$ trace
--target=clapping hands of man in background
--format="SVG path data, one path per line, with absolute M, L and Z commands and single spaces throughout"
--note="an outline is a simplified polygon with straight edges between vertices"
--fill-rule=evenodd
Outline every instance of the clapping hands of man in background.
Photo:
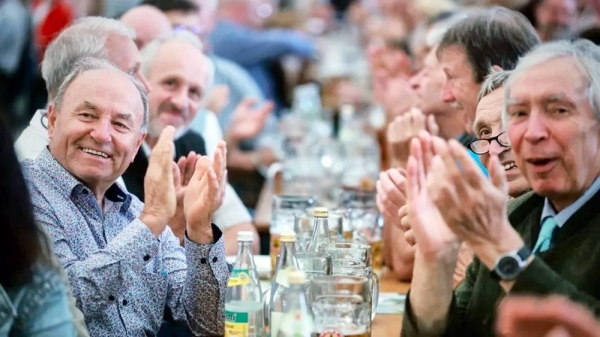
M 201 156 L 191 153 L 186 157 L 182 157 L 177 163 L 173 162 L 174 148 L 173 142 L 175 129 L 168 125 L 161 133 L 160 137 L 150 156 L 148 169 L 145 178 L 145 206 L 141 218 L 156 236 L 160 235 L 169 223 L 175 233 L 186 230 L 189 238 L 193 241 L 200 244 L 208 244 L 213 242 L 211 223 L 212 216 L 223 200 L 226 182 L 226 151 L 224 142 L 219 143 L 212 160 L 205 156 Z
M 226 139 L 229 141 L 238 142 L 249 139 L 254 138 L 259 135 L 262 131 L 268 118 L 273 113 L 274 106 L 272 102 L 265 103 L 260 106 L 255 106 L 257 102 L 256 99 L 247 97 L 240 102 L 233 113 L 231 124 L 227 131 Z

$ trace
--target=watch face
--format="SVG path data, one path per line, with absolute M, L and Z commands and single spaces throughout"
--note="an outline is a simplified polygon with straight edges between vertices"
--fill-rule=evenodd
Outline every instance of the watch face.
M 509 280 L 513 279 L 519 274 L 520 268 L 518 261 L 514 257 L 509 256 L 501 258 L 497 266 L 497 272 L 502 279 Z

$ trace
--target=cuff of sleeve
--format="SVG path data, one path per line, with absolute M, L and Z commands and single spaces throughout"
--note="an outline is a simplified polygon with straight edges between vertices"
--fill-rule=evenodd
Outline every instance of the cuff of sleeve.
M 127 261 L 132 267 L 140 270 L 143 269 L 146 263 L 157 255 L 159 250 L 159 242 L 146 225 L 139 219 L 135 219 L 124 229 L 119 234 L 117 240 L 112 240 L 108 245 L 106 249 L 117 261 Z
M 545 295 L 550 293 L 551 288 L 557 289 L 555 288 L 562 284 L 560 276 L 550 269 L 542 260 L 537 257 L 535 257 L 526 269 L 524 269 L 518 277 L 510 291 L 511 294 L 516 294 L 525 293 L 530 294 Z
M 419 332 L 418 325 L 410 303 L 410 291 L 409 291 L 406 298 L 402 326 L 401 337 L 424 336 L 431 336 Z M 456 304 L 456 297 L 454 293 L 452 299 L 449 309 L 448 314 L 446 331 L 440 336 L 452 336 L 452 331 L 462 331 L 456 323 L 460 321 L 459 314 Z M 440 334 L 430 335 L 438 337 L 441 335 Z
M 225 284 L 229 276 L 228 272 L 229 268 L 226 262 L 224 242 L 221 231 L 215 224 L 211 224 L 215 243 L 204 245 L 198 244 L 189 239 L 186 233 L 185 238 L 185 247 L 188 266 L 192 271 L 192 273 L 204 273 L 208 271 L 212 271 L 212 274 L 216 277 L 218 282 Z

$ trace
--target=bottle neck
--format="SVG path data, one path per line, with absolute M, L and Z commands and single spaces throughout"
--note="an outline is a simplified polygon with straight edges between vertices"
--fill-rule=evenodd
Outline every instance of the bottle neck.
M 289 267 L 293 267 L 298 268 L 297 261 L 295 260 L 296 248 L 296 242 L 281 242 L 282 245 L 277 266 L 277 269 L 282 270 L 280 269 L 285 269 Z
M 307 249 L 308 252 L 318 252 L 319 247 L 323 244 L 327 244 L 331 242 L 330 234 L 328 226 L 328 218 L 315 217 L 313 224 L 313 231 L 310 242 Z
M 235 268 L 240 269 L 251 269 L 252 253 L 252 241 L 238 241 L 238 248 L 236 260 L 236 264 Z

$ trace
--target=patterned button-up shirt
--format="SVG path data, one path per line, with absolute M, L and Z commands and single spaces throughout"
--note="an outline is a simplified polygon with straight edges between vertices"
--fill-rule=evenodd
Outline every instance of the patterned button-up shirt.
M 169 227 L 157 238 L 138 217 L 143 209 L 143 203 L 134 196 L 123 191 L 114 183 L 106 193 L 102 210 L 91 191 L 72 175 L 45 149 L 38 158 L 24 162 L 24 170 L 30 190 L 36 218 L 47 228 L 53 240 L 55 251 L 66 270 L 78 306 L 84 314 L 86 323 L 91 335 L 100 337 L 119 336 L 153 336 L 157 334 L 166 312 L 177 322 L 189 328 L 195 336 L 222 335 L 224 330 L 224 302 L 229 270 L 225 258 L 222 234 L 216 226 L 212 225 L 216 244 L 198 245 L 187 238 L 183 249 Z

